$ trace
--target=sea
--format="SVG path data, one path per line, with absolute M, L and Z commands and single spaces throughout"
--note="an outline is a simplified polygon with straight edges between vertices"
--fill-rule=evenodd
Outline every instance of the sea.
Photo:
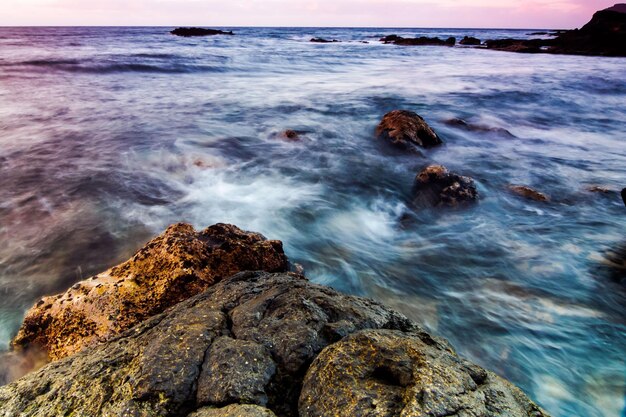
M 514 382 L 554 417 L 624 417 L 626 384 L 626 277 L 616 265 L 626 257 L 626 209 L 618 192 L 626 186 L 626 58 L 516 54 L 469 47 L 399 46 L 378 42 L 384 35 L 497 38 L 530 38 L 535 30 L 336 28 L 230 28 L 236 35 L 189 38 L 170 36 L 171 27 L 4 27 L 0 29 L 0 349 L 6 351 L 26 312 L 41 296 L 62 292 L 76 282 L 123 261 L 172 223 L 185 221 L 200 229 L 222 221 L 283 241 L 290 260 L 303 266 L 310 280 L 350 294 L 371 297 L 399 310 L 436 335 L 447 338 L 460 354 Z M 477 204 L 455 208 L 416 206 L 411 191 L 415 175 L 428 164 L 441 164 L 476 181 L 480 198 Z M 384 114 L 398 108 L 420 113 L 445 142 L 443 146 L 413 154 L 392 149 L 375 137 L 375 129 Z M 529 201 L 509 192 L 509 184 L 529 185 L 551 197 L 549 202 Z M 296 130 L 301 140 L 287 141 L 280 132 Z M 342 42 L 323 44 L 309 42 L 314 36 Z

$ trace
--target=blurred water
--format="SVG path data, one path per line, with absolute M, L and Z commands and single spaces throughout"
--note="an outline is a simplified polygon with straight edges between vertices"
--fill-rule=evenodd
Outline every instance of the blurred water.
M 75 282 L 123 260 L 171 222 L 188 221 L 199 227 L 226 221 L 285 242 L 289 258 L 304 265 L 310 279 L 350 293 L 371 296 L 397 308 L 453 343 L 460 353 L 515 382 L 555 416 L 617 417 L 624 413 L 626 332 L 624 277 L 605 268 L 607 252 L 626 245 L 626 213 L 617 191 L 626 185 L 626 61 L 622 59 L 513 54 L 457 47 L 399 47 L 376 42 L 381 35 L 430 36 L 524 37 L 528 31 L 235 28 L 236 36 L 185 39 L 169 36 L 167 28 L 0 28 L 0 323 L 0 344 L 5 348 L 27 309 L 41 296 L 63 290 Z M 462 210 L 413 210 L 410 203 L 412 180 L 420 168 L 434 161 L 478 180 L 481 204 Z M 422 157 L 395 153 L 373 140 L 373 130 L 384 113 L 400 107 L 421 113 L 447 143 Z M 552 196 L 551 204 L 523 201 L 505 191 L 508 183 L 529 184 Z M 467 131 L 448 126 L 444 121 L 455 117 L 510 132 Z M 280 141 L 275 135 L 286 128 L 304 132 L 301 142 Z M 314 35 L 345 42 L 315 45 L 307 41 Z M 602 185 L 615 191 L 604 194 L 588 193 L 589 185 Z

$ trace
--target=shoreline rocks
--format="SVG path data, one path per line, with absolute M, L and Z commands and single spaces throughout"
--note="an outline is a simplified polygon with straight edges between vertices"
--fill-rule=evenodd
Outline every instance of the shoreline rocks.
M 376 135 L 378 138 L 386 141 L 394 146 L 410 150 L 416 147 L 429 148 L 441 145 L 443 142 L 435 132 L 426 122 L 422 117 L 412 111 L 400 110 L 394 110 L 384 115 L 376 130 Z
M 468 36 L 466 36 L 458 43 L 462 45 L 472 46 L 476 46 L 481 45 L 481 40 L 477 38 Z
M 199 37 L 204 36 L 227 35 L 234 35 L 233 31 L 225 31 L 213 29 L 207 29 L 203 28 L 191 27 L 186 28 L 184 27 L 174 29 L 170 33 L 173 35 L 184 37 Z
M 450 415 L 461 410 L 479 417 L 543 417 L 547 415 L 515 387 L 501 378 L 457 356 L 445 340 L 430 335 L 405 317 L 371 300 L 341 294 L 329 288 L 309 283 L 303 276 L 290 273 L 242 272 L 218 282 L 204 291 L 139 324 L 114 338 L 52 363 L 0 389 L 0 408 L 5 415 L 112 415 L 145 416 L 160 415 L 206 417 L 246 416 L 285 417 L 333 415 L 342 416 L 367 415 L 372 417 Z
M 414 204 L 420 206 L 424 205 L 439 206 L 443 205 L 453 207 L 474 202 L 478 200 L 478 193 L 473 179 L 468 177 L 449 172 L 443 165 L 430 165 L 421 171 L 416 177 L 413 189 L 414 197 Z
M 217 282 L 238 272 L 248 270 L 265 270 L 269 272 L 283 272 L 288 270 L 289 264 L 280 241 L 267 240 L 262 235 L 244 231 L 232 225 L 217 224 L 197 233 L 191 225 L 181 223 L 171 226 L 161 235 L 151 241 L 129 260 L 105 272 L 76 284 L 63 294 L 44 298 L 28 311 L 22 325 L 12 343 L 14 349 L 23 350 L 35 347 L 46 353 L 51 360 L 57 360 L 81 350 L 85 347 L 111 338 L 152 316 L 206 289 Z
M 456 38 L 450 37 L 445 40 L 435 37 L 425 37 L 425 36 L 414 38 L 404 38 L 400 36 L 393 34 L 395 35 L 390 35 L 380 38 L 380 41 L 386 44 L 392 43 L 391 44 L 407 46 L 454 46 L 456 43 Z

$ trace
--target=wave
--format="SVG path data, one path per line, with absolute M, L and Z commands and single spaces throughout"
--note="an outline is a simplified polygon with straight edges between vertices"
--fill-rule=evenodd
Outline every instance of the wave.
M 103 63 L 75 60 L 51 59 L 49 60 L 35 60 L 23 61 L 15 63 L 2 63 L 0 66 L 7 67 L 34 67 L 73 73 L 101 74 L 134 72 L 139 73 L 153 73 L 178 74 L 204 72 L 223 72 L 227 70 L 224 67 L 211 65 L 198 65 L 174 63 L 164 64 L 163 65 L 138 62 L 125 62 Z

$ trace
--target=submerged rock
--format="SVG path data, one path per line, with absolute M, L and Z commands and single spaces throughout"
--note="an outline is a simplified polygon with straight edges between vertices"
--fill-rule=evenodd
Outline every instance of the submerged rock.
M 414 203 L 417 205 L 434 205 L 457 206 L 462 204 L 474 202 L 478 199 L 478 194 L 474 180 L 472 178 L 449 172 L 444 166 L 438 165 L 431 165 L 422 170 L 416 177 L 414 187 Z
M 218 35 L 234 35 L 233 31 L 225 31 L 213 29 L 209 29 L 193 27 L 188 28 L 178 28 L 171 31 L 170 33 L 177 36 L 186 37 L 211 36 Z
M 453 118 L 445 121 L 446 124 L 450 126 L 469 131 L 477 132 L 492 133 L 497 133 L 511 137 L 515 137 L 512 133 L 507 130 L 502 128 L 492 127 L 480 124 L 469 123 L 461 119 L 457 118 Z
M 243 231 L 235 226 L 223 224 L 217 224 L 197 233 L 189 224 L 177 224 L 168 228 L 166 232 L 150 242 L 128 261 L 96 276 L 76 284 L 64 294 L 44 298 L 28 311 L 19 332 L 12 342 L 13 348 L 22 349 L 34 346 L 46 352 L 51 359 L 56 360 L 72 354 L 87 346 L 119 334 L 146 319 L 204 290 L 224 278 L 244 270 L 265 270 L 271 272 L 287 271 L 289 266 L 280 241 L 267 240 L 260 234 Z
M 536 201 L 542 202 L 546 202 L 550 201 L 548 196 L 536 190 L 524 185 L 509 185 L 509 190 L 518 195 L 522 197 Z
M 399 416 L 472 416 L 476 417 L 545 416 L 541 409 L 527 399 L 521 391 L 496 375 L 456 356 L 452 350 L 443 349 L 417 334 L 392 330 L 365 330 L 354 334 L 326 348 L 315 360 L 305 376 L 299 406 L 301 417 L 335 416 L 341 417 L 364 416 L 394 417 Z
M 454 46 L 456 43 L 456 38 L 450 37 L 445 40 L 435 37 L 428 37 L 406 38 L 396 35 L 387 35 L 379 40 L 386 44 L 392 43 L 390 44 L 409 46 Z
M 481 40 L 477 38 L 468 36 L 465 36 L 459 43 L 462 45 L 470 45 L 472 46 L 481 45 Z
M 300 275 L 285 273 L 243 272 L 223 280 L 207 290 L 136 326 L 118 337 L 53 363 L 9 385 L 0 388 L 0 408 L 5 415 L 70 415 L 93 416 L 118 415 L 134 416 L 173 415 L 201 417 L 212 416 L 306 416 L 343 415 L 395 416 L 400 409 L 412 416 L 450 415 L 461 410 L 467 415 L 483 416 L 538 417 L 546 415 L 518 390 L 500 378 L 458 357 L 444 340 L 432 337 L 403 316 L 370 300 L 340 294 L 329 288 L 312 284 Z
M 337 43 L 342 41 L 340 41 L 335 39 L 329 40 L 323 38 L 319 38 L 313 38 L 309 41 L 315 43 Z
M 400 110 L 395 110 L 386 114 L 381 121 L 376 130 L 376 135 L 380 138 L 389 142 L 395 146 L 410 149 L 416 147 L 428 148 L 441 145 L 443 142 L 429 125 L 425 121 L 422 117 L 412 111 Z

